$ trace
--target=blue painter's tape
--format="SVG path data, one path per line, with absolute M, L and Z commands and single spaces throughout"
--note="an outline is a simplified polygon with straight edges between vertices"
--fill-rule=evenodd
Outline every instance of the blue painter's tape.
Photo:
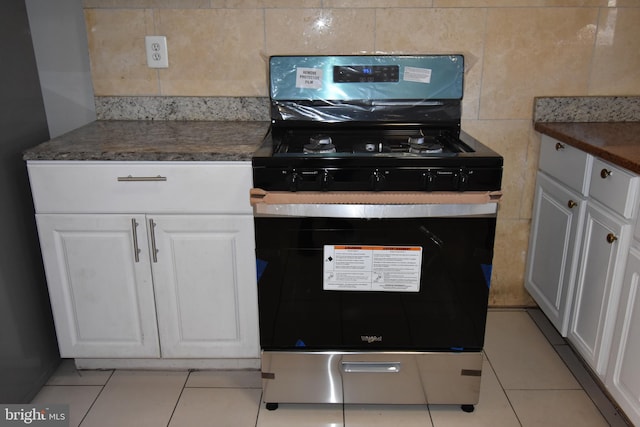
M 260 259 L 256 259 L 256 265 L 257 279 L 258 283 L 260 279 L 266 268 L 268 264 L 268 262 Z
M 491 277 L 492 273 L 492 265 L 490 264 L 481 264 L 481 266 L 484 276 L 487 287 L 490 288 Z

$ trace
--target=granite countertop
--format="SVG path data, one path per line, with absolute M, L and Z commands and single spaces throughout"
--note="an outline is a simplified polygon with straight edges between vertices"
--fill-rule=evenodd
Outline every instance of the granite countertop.
M 640 175 L 640 122 L 535 122 L 535 130 L 559 140 L 635 173 Z
M 99 120 L 43 143 L 24 152 L 23 159 L 30 160 L 155 161 L 250 161 L 252 154 L 259 146 L 269 127 L 269 122 L 255 121 L 143 121 L 130 120 L 123 121 Z

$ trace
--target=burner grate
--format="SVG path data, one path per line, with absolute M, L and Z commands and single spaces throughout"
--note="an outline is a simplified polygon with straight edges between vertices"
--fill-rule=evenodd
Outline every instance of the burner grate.
M 351 154 L 355 156 L 378 155 L 400 156 L 413 155 L 423 156 L 446 155 L 452 155 L 463 151 L 456 137 L 448 130 L 428 130 L 408 128 L 409 129 L 352 129 L 336 130 L 288 129 L 275 139 L 279 140 L 273 155 L 286 154 L 290 155 L 295 154 L 315 156 L 339 153 L 343 155 Z

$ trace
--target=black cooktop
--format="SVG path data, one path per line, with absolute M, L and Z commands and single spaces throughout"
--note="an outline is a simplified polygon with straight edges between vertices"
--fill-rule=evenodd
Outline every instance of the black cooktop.
M 334 131 L 321 129 L 272 129 L 252 158 L 254 187 L 274 191 L 468 191 L 474 190 L 491 191 L 500 189 L 503 158 L 464 132 L 428 131 L 419 127 L 409 129 L 353 129 Z M 416 151 L 426 147 L 426 152 Z
M 337 130 L 325 128 L 315 128 L 293 129 L 274 131 L 274 139 L 276 144 L 273 148 L 273 156 L 345 156 L 381 156 L 402 157 L 453 156 L 459 153 L 470 153 L 474 150 L 459 140 L 458 134 L 454 131 L 416 127 L 374 129 L 370 128 L 354 128 Z

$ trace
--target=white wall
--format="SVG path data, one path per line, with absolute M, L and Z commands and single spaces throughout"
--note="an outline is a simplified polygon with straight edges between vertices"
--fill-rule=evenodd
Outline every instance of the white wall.
M 26 5 L 47 119 L 51 138 L 72 130 L 96 119 L 93 88 L 91 79 L 86 29 L 81 0 L 25 0 Z

